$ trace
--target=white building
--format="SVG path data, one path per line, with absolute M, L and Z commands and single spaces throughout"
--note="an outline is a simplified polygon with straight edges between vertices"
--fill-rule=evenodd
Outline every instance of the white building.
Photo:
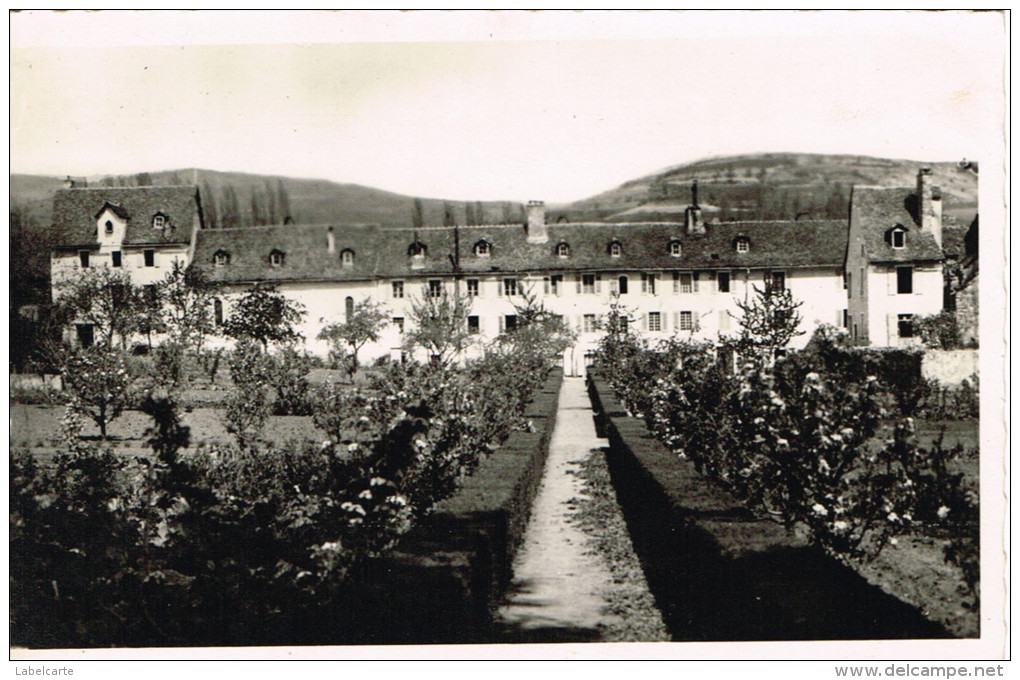
M 469 327 L 482 341 L 514 327 L 521 292 L 526 290 L 578 332 L 578 342 L 563 357 L 568 372 L 579 373 L 602 333 L 600 324 L 614 298 L 628 311 L 634 327 L 653 339 L 676 335 L 709 340 L 737 333 L 738 301 L 751 299 L 754 287 L 789 290 L 799 300 L 803 334 L 794 339 L 795 348 L 806 343 L 812 330 L 822 322 L 848 327 L 860 344 L 895 345 L 908 341 L 904 315 L 934 314 L 942 308 L 941 250 L 937 191 L 930 189 L 921 171 L 919 213 L 910 211 L 912 189 L 855 188 L 849 225 L 844 221 L 704 222 L 695 199 L 682 222 L 588 223 L 546 223 L 543 203 L 529 203 L 527 224 L 410 228 L 386 228 L 373 225 L 285 225 L 217 230 L 202 229 L 200 200 L 195 187 L 96 188 L 63 190 L 56 197 L 54 219 L 64 244 L 53 255 L 54 280 L 82 266 L 124 267 L 139 285 L 158 281 L 176 257 L 201 268 L 225 290 L 216 315 L 229 316 L 231 301 L 255 283 L 269 282 L 308 311 L 300 330 L 310 351 L 324 356 L 328 347 L 316 337 L 323 326 L 343 320 L 354 303 L 367 298 L 384 304 L 391 318 L 379 342 L 362 349 L 361 359 L 399 355 L 411 317 L 411 298 L 457 291 L 472 297 Z

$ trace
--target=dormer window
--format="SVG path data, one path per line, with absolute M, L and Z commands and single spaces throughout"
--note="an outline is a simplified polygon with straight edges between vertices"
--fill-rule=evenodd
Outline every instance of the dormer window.
M 474 246 L 474 252 L 477 257 L 491 257 L 491 244 L 484 240 L 482 240 L 477 242 Z
M 905 247 L 906 235 L 906 229 L 902 225 L 898 225 L 889 230 L 887 236 L 887 240 L 893 249 L 901 249 Z
M 568 258 L 570 255 L 570 246 L 566 242 L 562 242 L 557 245 L 556 249 L 556 253 L 558 257 L 563 258 Z
M 418 242 L 414 242 L 409 246 L 408 251 L 409 256 L 419 259 L 423 259 L 425 257 L 427 248 L 424 243 Z
M 152 225 L 154 229 L 163 229 L 166 225 L 166 217 L 163 213 L 158 213 L 152 217 Z
M 682 252 L 682 246 L 680 241 L 676 240 L 672 240 L 669 244 L 669 254 L 673 257 L 681 258 Z
M 269 256 L 269 262 L 271 266 L 275 267 L 282 266 L 284 262 L 284 252 L 277 250 L 273 250 Z
M 228 265 L 230 261 L 229 253 L 223 250 L 219 250 L 214 253 L 213 258 L 213 262 L 214 266 L 220 267 Z
M 341 253 L 341 263 L 343 267 L 349 267 L 353 266 L 354 262 L 354 251 L 350 249 L 344 249 Z
M 737 238 L 735 242 L 735 246 L 736 252 L 741 253 L 745 253 L 749 252 L 750 246 L 750 240 L 746 237 L 742 236 Z
M 113 221 L 107 220 L 104 225 L 105 231 L 107 235 L 113 234 L 114 228 Z
M 618 241 L 614 240 L 609 243 L 608 248 L 608 253 L 610 257 L 618 258 L 622 256 L 622 244 Z

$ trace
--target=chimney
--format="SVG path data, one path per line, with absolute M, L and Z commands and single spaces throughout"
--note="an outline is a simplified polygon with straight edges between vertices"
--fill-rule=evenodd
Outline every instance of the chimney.
M 702 212 L 698 202 L 698 194 L 697 179 L 692 184 L 692 204 L 685 209 L 685 216 L 686 232 L 690 235 L 698 235 L 705 234 L 705 228 L 702 217 Z
M 545 218 L 545 206 L 543 201 L 533 201 L 528 201 L 527 210 L 527 243 L 544 243 L 548 242 L 548 233 Z
M 921 231 L 931 233 L 940 249 L 942 245 L 942 205 L 940 189 L 932 184 L 931 168 L 923 167 L 919 171 L 917 178 L 917 198 L 918 220 Z
M 330 225 L 327 230 L 327 249 L 329 254 L 335 254 L 335 240 L 334 227 Z

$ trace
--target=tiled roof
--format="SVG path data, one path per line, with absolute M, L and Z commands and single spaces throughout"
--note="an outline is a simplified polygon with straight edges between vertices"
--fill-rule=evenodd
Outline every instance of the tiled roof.
M 869 261 L 877 262 L 938 261 L 944 257 L 932 233 L 921 231 L 917 217 L 917 202 L 915 190 L 910 188 L 854 187 L 851 204 L 851 213 L 861 226 Z M 893 248 L 886 235 L 888 231 L 900 225 L 907 231 L 904 248 Z
M 63 247 L 98 245 L 96 219 L 108 203 L 116 214 L 127 220 L 126 244 L 190 244 L 193 229 L 199 218 L 199 201 L 197 188 L 193 186 L 148 186 L 144 187 L 102 187 L 58 190 L 55 195 L 52 222 L 58 244 Z M 152 228 L 152 217 L 158 213 L 164 214 L 172 227 L 160 230 Z
M 687 235 L 683 223 L 562 223 L 548 225 L 548 243 L 528 244 L 526 230 L 518 225 L 460 226 L 460 264 L 462 272 L 592 271 L 610 269 L 693 269 L 763 267 L 842 266 L 847 241 L 847 227 L 844 221 L 803 221 L 791 222 L 737 222 L 706 225 L 705 235 Z M 449 274 L 454 270 L 449 257 L 454 251 L 455 231 L 452 227 L 411 229 L 370 226 L 338 226 L 334 228 L 335 250 L 328 253 L 328 225 L 288 225 L 227 230 L 203 230 L 198 234 L 194 261 L 208 270 L 214 279 L 226 282 L 305 280 L 347 280 Z M 408 251 L 416 236 L 428 251 L 422 267 L 414 268 Z M 355 251 L 354 266 L 342 267 L 339 254 L 347 247 Z M 269 255 L 275 248 L 286 254 L 283 266 L 271 266 Z M 491 246 L 488 258 L 474 255 L 474 245 L 483 240 Z M 221 250 L 229 254 L 229 265 L 213 267 L 214 254 Z M 736 252 L 735 242 L 741 235 L 749 240 L 748 252 Z M 611 257 L 608 246 L 614 240 L 622 244 L 621 256 Z M 679 240 L 683 254 L 675 258 L 670 253 L 670 242 Z M 571 255 L 563 259 L 556 254 L 559 243 L 567 243 Z

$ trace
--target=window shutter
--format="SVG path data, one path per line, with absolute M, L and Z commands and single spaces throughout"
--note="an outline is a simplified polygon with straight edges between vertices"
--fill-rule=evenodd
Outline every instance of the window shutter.
M 887 332 L 886 341 L 882 344 L 890 345 L 894 344 L 894 338 L 898 338 L 898 331 L 897 314 L 893 313 L 887 315 Z
M 836 320 L 835 324 L 837 328 L 842 327 L 843 323 L 843 317 L 845 310 L 836 309 Z
M 505 285 L 503 281 L 499 279 L 498 278 L 496 282 L 497 286 L 497 294 L 498 296 L 502 296 L 503 292 L 503 286 Z M 501 325 L 501 329 L 502 331 L 502 327 Z
M 582 274 L 576 274 L 576 291 L 577 295 L 581 295 L 582 291 Z
M 663 332 L 668 331 L 669 327 L 669 317 L 668 313 L 663 312 L 660 314 L 660 318 L 661 328 Z
M 729 313 L 725 310 L 721 310 L 719 313 L 719 331 L 730 331 L 730 318 Z
M 673 312 L 673 324 L 674 328 L 678 330 L 680 329 L 679 316 L 679 312 Z
M 653 295 L 658 295 L 658 288 L 657 284 L 659 276 L 656 272 L 656 274 L 651 274 L 650 276 L 652 284 L 651 287 L 651 291 Z
M 889 295 L 897 295 L 898 276 L 896 266 L 892 267 L 890 272 L 887 276 L 888 287 L 888 291 Z M 863 278 L 862 283 L 863 285 Z
M 673 294 L 679 294 L 679 289 L 680 273 L 676 271 L 672 272 L 673 284 Z
M 699 292 L 699 272 L 694 272 L 692 275 L 692 291 L 695 293 Z
M 641 290 L 642 294 L 647 294 L 648 290 L 648 281 L 646 273 L 641 273 Z
M 500 315 L 499 318 L 499 332 L 501 333 L 505 331 L 505 320 L 504 316 Z
M 595 278 L 595 293 L 597 294 L 601 292 L 601 275 L 596 273 Z
M 578 332 L 583 332 L 583 315 L 576 315 L 575 320 L 575 327 Z
M 642 316 L 642 330 L 647 332 L 648 328 L 648 313 L 643 313 Z

